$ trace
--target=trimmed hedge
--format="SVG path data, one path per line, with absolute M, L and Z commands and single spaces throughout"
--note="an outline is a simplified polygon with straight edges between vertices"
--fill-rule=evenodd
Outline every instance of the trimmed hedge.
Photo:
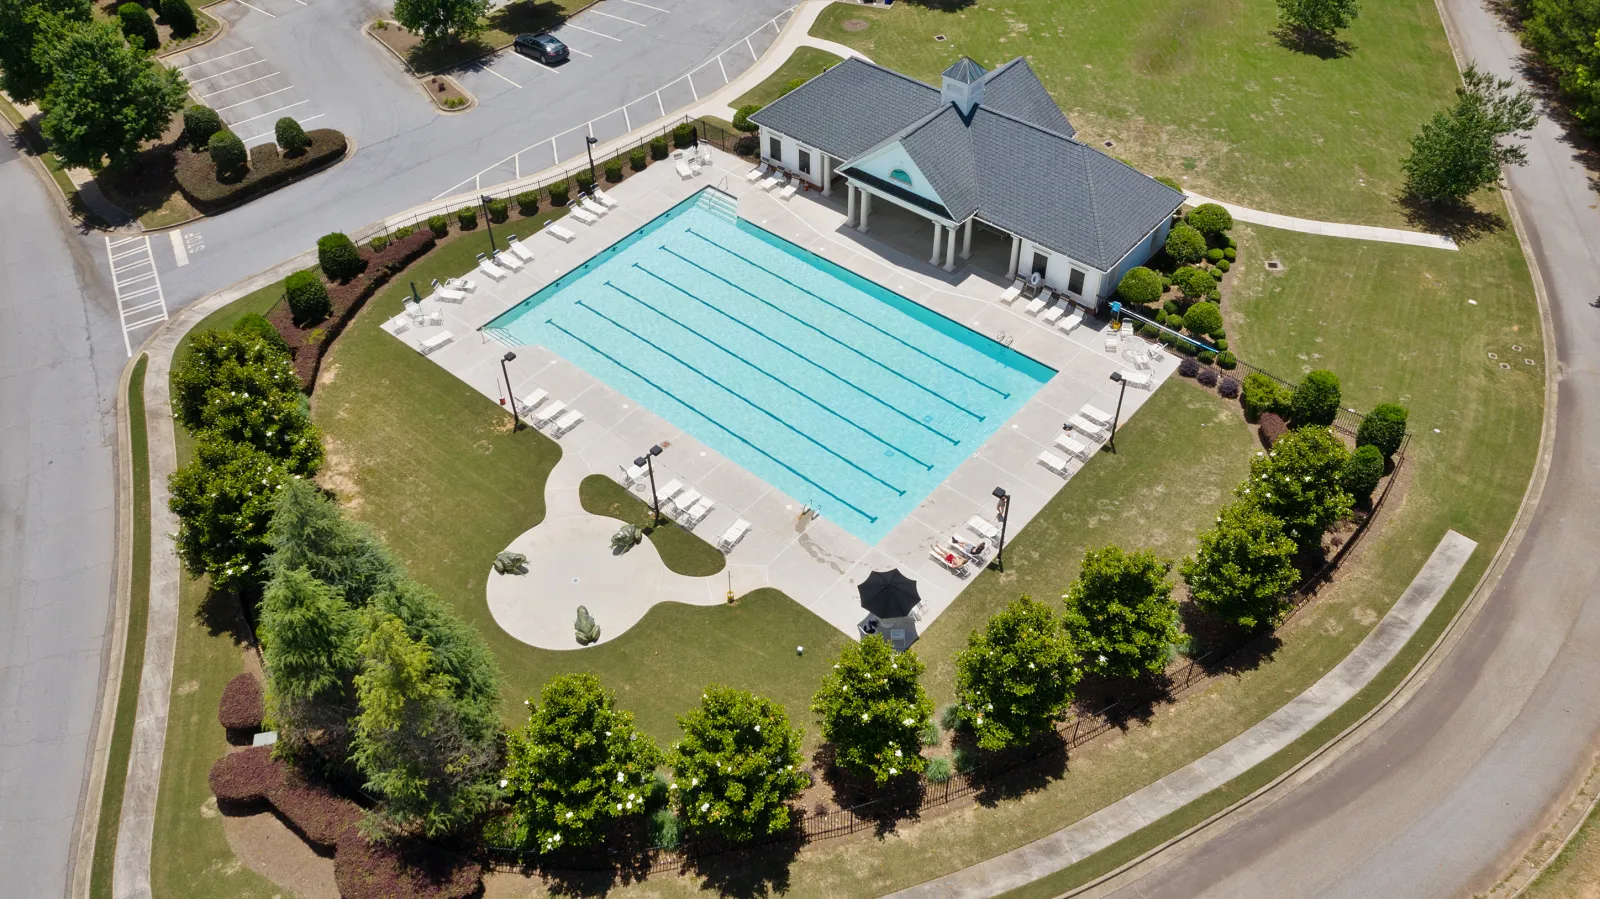
M 763 107 L 758 104 L 746 104 L 737 110 L 732 120 L 733 127 L 740 132 L 749 133 L 759 132 L 759 126 L 749 120 L 749 116 L 759 111 Z
M 1177 373 L 1182 377 L 1192 378 L 1197 376 L 1200 371 L 1200 364 L 1193 358 L 1184 358 L 1178 366 Z
M 1358 447 L 1346 462 L 1342 476 L 1342 481 L 1345 489 L 1360 504 L 1370 503 L 1372 495 L 1383 475 L 1385 467 L 1385 459 L 1381 450 L 1376 446 L 1368 444 Z
M 525 191 L 517 194 L 514 199 L 518 206 L 519 215 L 527 217 L 537 214 L 539 206 L 539 193 L 535 191 Z
M 207 153 L 213 164 L 216 180 L 220 183 L 236 183 L 245 178 L 248 172 L 250 157 L 242 140 L 230 130 L 224 128 L 212 134 L 207 142 Z
M 275 142 L 287 157 L 296 157 L 305 152 L 310 142 L 303 129 L 296 119 L 287 116 L 277 119 L 274 128 Z
M 1392 457 L 1398 450 L 1405 436 L 1408 414 L 1405 408 L 1396 404 L 1384 403 L 1373 408 L 1362 420 L 1358 428 L 1356 440 L 1358 446 L 1375 446 L 1385 458 Z
M 476 207 L 469 206 L 458 209 L 455 214 L 459 228 L 463 231 L 473 230 L 477 227 L 478 221 L 477 211 Z
M 567 205 L 570 199 L 570 183 L 564 180 L 549 185 L 546 190 L 552 206 L 563 206 Z
M 117 9 L 121 30 L 129 43 L 136 47 L 147 50 L 157 50 L 160 45 L 159 35 L 154 22 L 149 13 L 140 3 L 128 2 L 120 5 Z
M 574 179 L 580 192 L 586 194 L 591 192 L 595 184 L 595 175 L 586 169 L 577 172 Z
M 1237 359 L 1233 353 L 1224 350 L 1217 355 L 1217 364 L 1222 368 L 1228 370 L 1234 369 L 1237 365 Z M 1224 341 L 1219 341 L 1219 343 L 1224 343 Z
M 429 217 L 427 221 L 427 226 L 436 239 L 440 239 L 446 236 L 449 230 L 449 225 L 448 220 L 443 214 L 437 214 Z
M 259 746 L 225 755 L 212 766 L 208 775 L 209 787 L 219 800 L 224 802 L 255 803 L 269 801 L 268 797 L 281 788 L 288 769 L 282 762 L 272 759 L 270 746 Z
M 250 673 L 242 673 L 227 682 L 219 702 L 218 716 L 219 722 L 225 729 L 257 731 L 261 729 L 265 713 L 263 692 L 260 682 Z
M 1204 236 L 1196 229 L 1188 225 L 1181 224 L 1171 229 L 1164 246 L 1169 258 L 1182 265 L 1197 262 L 1204 256 L 1207 248 Z
M 613 183 L 620 182 L 623 177 L 623 160 L 619 157 L 614 157 L 606 162 L 604 166 L 604 172 L 605 178 L 608 183 Z
M 509 204 L 506 199 L 496 198 L 488 201 L 487 206 L 489 220 L 493 223 L 502 223 L 508 220 L 509 214 Z
M 1241 400 L 1247 418 L 1255 419 L 1268 413 L 1278 414 L 1287 409 L 1290 394 L 1288 390 L 1268 375 L 1253 372 L 1244 378 Z
M 285 279 L 285 298 L 295 322 L 300 325 L 313 325 L 325 320 L 332 311 L 332 303 L 326 286 L 323 281 L 313 270 L 294 272 Z M 380 251 L 383 246 L 372 246 L 373 251 Z
M 1318 369 L 1309 373 L 1293 391 L 1290 401 L 1290 418 L 1297 427 L 1309 425 L 1327 426 L 1332 424 L 1338 414 L 1342 400 L 1340 380 L 1332 371 Z
M 348 149 L 346 139 L 340 132 L 330 129 L 317 129 L 306 133 L 311 142 L 306 154 L 290 159 L 283 158 L 275 144 L 262 144 L 250 150 L 250 169 L 241 180 L 225 184 L 217 179 L 215 167 L 206 151 L 179 149 L 175 155 L 177 183 L 186 199 L 201 212 L 218 211 L 307 176 L 342 157 Z
M 669 154 L 669 139 L 664 135 L 652 139 L 649 144 L 649 150 L 652 159 L 658 161 L 667 158 Z
M 1288 432 L 1288 425 L 1282 417 L 1272 412 L 1265 412 L 1260 417 L 1258 428 L 1258 435 L 1263 445 L 1269 449 Z
M 1240 392 L 1240 382 L 1231 376 L 1227 376 L 1222 378 L 1218 388 L 1219 395 L 1226 399 L 1234 399 L 1238 397 Z
M 1201 369 L 1197 377 L 1198 382 L 1203 386 L 1208 387 L 1216 387 L 1219 381 L 1219 375 L 1215 368 L 1206 367 Z
M 642 171 L 647 167 L 648 161 L 648 155 L 646 147 L 637 147 L 630 151 L 629 158 L 630 167 L 634 172 Z
M 285 355 L 292 355 L 289 347 L 282 337 L 265 316 L 258 313 L 249 313 L 240 319 L 234 326 L 233 330 L 237 332 L 257 335 Z
M 212 135 L 223 129 L 223 123 L 219 114 L 209 107 L 199 104 L 192 104 L 184 109 L 182 115 L 184 124 L 182 134 L 182 140 L 189 148 L 197 150 L 204 149 Z
M 1190 212 L 1186 218 L 1187 223 L 1207 237 L 1212 237 L 1223 234 L 1234 226 L 1234 221 L 1230 213 L 1221 204 L 1207 203 L 1198 206 Z
M 672 130 L 672 142 L 675 148 L 682 149 L 690 147 L 697 142 L 697 131 L 695 125 L 691 122 L 682 122 Z
M 198 23 L 196 15 L 188 0 L 160 0 L 159 7 L 162 19 L 172 30 L 175 37 L 186 38 L 198 33 Z
M 1149 268 L 1138 266 L 1129 270 L 1121 279 L 1117 288 L 1118 295 L 1124 302 L 1134 305 L 1145 305 L 1155 302 L 1160 298 L 1162 291 L 1161 277 Z
M 318 239 L 317 243 L 318 263 L 324 274 L 331 280 L 342 282 L 347 281 L 360 273 L 365 266 L 365 262 L 353 241 L 342 232 L 332 232 Z

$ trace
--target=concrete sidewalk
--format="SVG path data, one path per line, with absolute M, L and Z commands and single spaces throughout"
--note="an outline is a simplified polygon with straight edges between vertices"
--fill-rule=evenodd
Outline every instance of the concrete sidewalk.
M 1404 593 L 1374 630 L 1338 665 L 1300 695 L 1245 732 L 1200 759 L 1049 836 L 960 871 L 890 895 L 907 899 L 944 899 L 995 896 L 1057 872 L 1133 834 L 1229 782 L 1300 738 L 1356 695 L 1392 661 L 1440 601 L 1478 544 L 1453 530 L 1448 532 Z
M 1186 190 L 1186 205 L 1193 206 L 1208 203 L 1220 204 L 1238 221 L 1302 233 L 1408 245 L 1458 251 L 1458 245 L 1450 238 L 1442 235 L 1373 226 L 1327 222 L 1282 215 L 1248 208 L 1206 197 Z

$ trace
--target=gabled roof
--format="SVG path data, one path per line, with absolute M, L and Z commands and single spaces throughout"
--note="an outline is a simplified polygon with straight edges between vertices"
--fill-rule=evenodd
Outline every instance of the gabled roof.
M 849 160 L 861 154 L 940 107 L 942 91 L 893 71 L 853 57 L 838 64 L 750 116 L 751 121 L 782 134 L 789 135 L 839 159 Z

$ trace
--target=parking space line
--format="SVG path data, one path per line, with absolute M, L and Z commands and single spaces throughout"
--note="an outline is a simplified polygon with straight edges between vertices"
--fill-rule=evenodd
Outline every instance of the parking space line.
M 236 1 L 252 10 L 259 12 L 272 18 L 276 18 L 278 16 L 254 6 L 241 0 Z
M 722 54 L 718 54 L 717 61 L 722 75 L 724 79 L 724 83 L 727 84 L 730 80 L 723 63 Z
M 287 110 L 309 102 L 309 100 L 303 100 L 296 103 L 267 112 L 239 122 L 230 123 L 230 127 L 234 127 Z
M 247 145 L 265 139 L 271 140 L 275 138 L 275 131 L 270 129 L 259 134 L 247 138 L 243 138 L 243 142 Z M 319 114 L 295 120 L 303 126 L 307 123 L 323 116 L 325 114 Z
M 599 32 L 593 31 L 571 23 L 566 21 L 561 27 L 568 27 L 591 34 L 616 41 L 621 42 L 620 38 Z
M 248 51 L 254 49 L 253 45 L 242 49 L 234 51 L 181 67 L 177 70 L 181 71 L 209 63 Z
M 253 102 L 260 99 L 291 90 L 295 87 L 291 84 L 290 86 L 252 97 L 244 101 L 240 101 L 223 107 L 216 108 L 215 111 L 219 113 L 223 111 Z
M 626 2 L 632 5 L 638 6 L 664 13 L 669 13 L 672 11 L 633 0 L 622 0 L 622 2 Z
M 585 52 L 572 47 L 569 44 L 568 48 L 570 52 L 583 56 L 587 58 L 593 58 L 592 54 L 589 54 Z
M 589 12 L 595 15 L 606 17 L 640 27 L 648 27 L 642 23 L 600 11 L 597 9 L 590 9 Z
M 269 61 L 264 58 L 212 75 L 190 80 L 191 86 L 207 80 L 209 80 L 247 68 L 252 67 Z
M 552 67 L 537 60 L 526 57 L 514 50 L 509 54 L 514 57 L 535 65 L 545 70 L 555 74 L 560 74 L 559 70 Z
M 280 74 L 282 72 L 276 71 L 266 76 L 261 76 L 240 84 L 224 88 L 210 93 L 199 95 L 201 99 L 217 95 L 224 92 L 229 91 L 255 83 Z
M 496 72 L 487 65 L 483 65 L 481 70 L 497 77 L 516 88 L 521 89 L 522 85 Z

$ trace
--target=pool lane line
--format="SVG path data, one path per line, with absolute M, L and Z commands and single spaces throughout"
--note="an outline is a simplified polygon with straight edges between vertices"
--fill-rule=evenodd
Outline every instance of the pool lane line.
M 557 323 L 548 318 L 545 323 L 552 326 L 640 379 L 702 417 L 737 440 L 776 463 L 814 487 L 820 490 L 873 523 L 878 520 L 878 516 L 869 514 L 821 485 L 726 426 L 716 419 L 625 363 Z
M 636 303 L 695 335 L 707 343 L 758 371 L 786 389 L 810 402 L 820 409 L 859 431 L 884 446 L 931 471 L 934 466 L 880 436 L 808 394 L 800 390 L 773 373 L 738 354 L 685 323 L 670 316 L 607 279 L 604 284 Z
M 841 346 L 935 398 L 979 421 L 985 420 L 987 416 L 972 411 L 888 366 L 852 345 L 837 338 L 818 327 L 798 317 L 719 274 L 684 256 L 663 244 L 660 248 L 680 260 L 721 281 Z
M 639 333 L 628 328 L 579 298 L 576 304 L 608 322 L 618 329 L 673 359 L 711 383 L 716 385 L 737 399 L 863 474 L 901 496 L 905 495 L 906 491 L 880 478 L 851 460 L 770 412 L 687 361 Z
M 844 376 L 792 349 L 765 332 L 744 322 L 666 278 L 634 262 L 633 267 L 674 289 L 713 312 L 763 338 L 773 345 L 857 391 L 886 409 L 902 417 L 909 422 L 949 442 L 952 446 L 959 445 L 962 441 L 943 432 L 899 409 Z
M 792 287 L 843 313 L 929 359 L 956 374 L 1004 398 L 1009 398 L 1011 394 L 994 387 L 895 335 L 875 324 L 754 261 L 732 249 L 722 245 L 691 228 L 684 229 L 689 233 L 743 261 L 752 267 L 782 281 Z

